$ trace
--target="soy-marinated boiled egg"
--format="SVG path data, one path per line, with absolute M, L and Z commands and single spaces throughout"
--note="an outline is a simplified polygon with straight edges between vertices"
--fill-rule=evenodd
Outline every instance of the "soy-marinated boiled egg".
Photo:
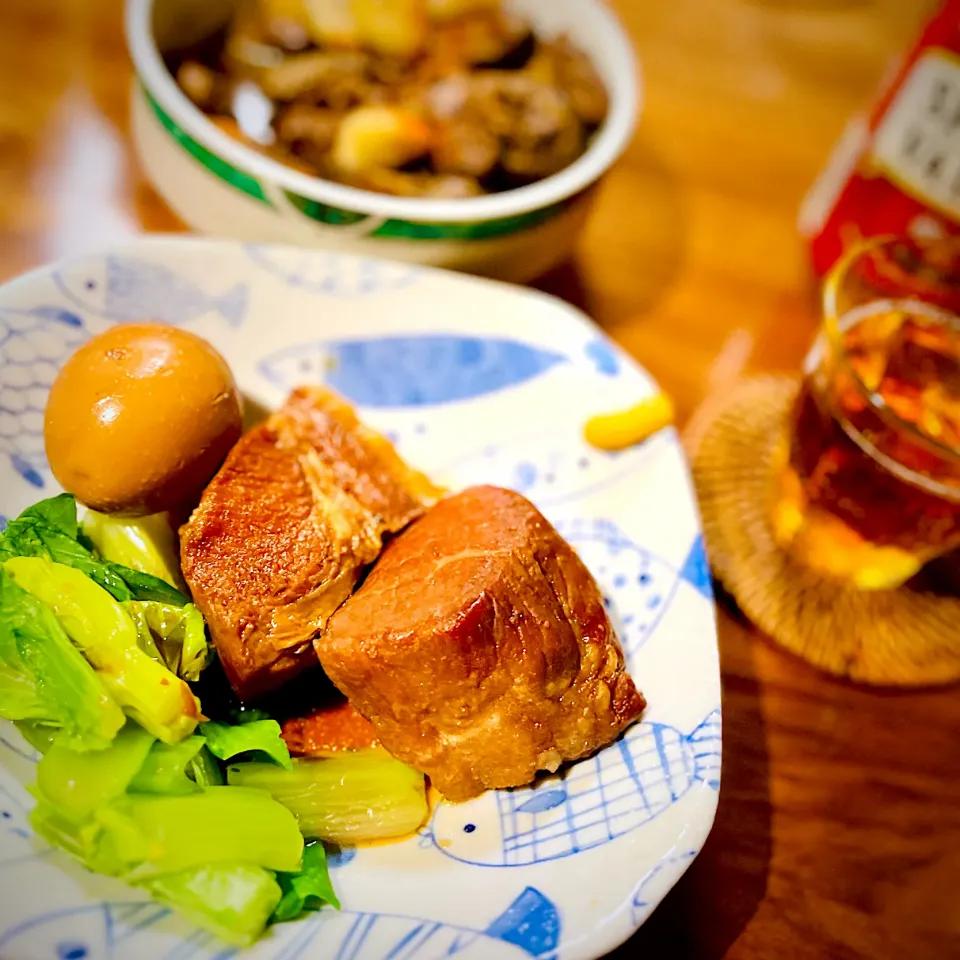
M 195 335 L 161 323 L 117 325 L 81 347 L 62 368 L 49 394 L 44 426 L 47 457 L 57 481 L 82 502 L 99 511 L 137 515 L 190 508 L 242 432 L 241 398 L 227 363 L 209 343 Z

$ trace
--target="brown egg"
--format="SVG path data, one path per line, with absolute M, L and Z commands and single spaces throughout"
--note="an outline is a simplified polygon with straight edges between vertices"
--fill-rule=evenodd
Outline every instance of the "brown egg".
M 59 483 L 82 502 L 98 511 L 139 515 L 192 507 L 242 431 L 241 399 L 230 370 L 222 356 L 200 337 L 165 324 L 142 323 L 116 326 L 82 346 L 62 368 L 50 392 L 45 415 L 45 445 L 50 466 Z

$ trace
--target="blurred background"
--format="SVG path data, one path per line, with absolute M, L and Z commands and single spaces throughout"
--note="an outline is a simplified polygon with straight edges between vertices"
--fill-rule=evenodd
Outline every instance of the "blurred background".
M 720 385 L 745 372 L 796 371 L 820 323 L 819 292 L 807 241 L 797 228 L 801 205 L 851 118 L 870 107 L 894 59 L 907 51 L 938 5 L 930 0 L 676 0 L 666 3 L 611 0 L 637 53 L 644 97 L 636 133 L 599 192 L 597 206 L 571 258 L 536 281 L 537 287 L 575 303 L 644 365 L 673 399 L 681 424 Z M 725 755 L 718 819 L 704 852 L 640 932 L 616 955 L 677 958 L 944 958 L 960 956 L 960 700 L 955 687 L 906 692 L 863 687 L 830 678 L 769 643 L 726 602 L 718 610 L 724 689 Z M 132 147 L 129 113 L 131 72 L 120 0 L 3 0 L 0 33 L 0 280 L 65 255 L 89 251 L 142 232 L 179 232 L 187 229 L 148 183 Z

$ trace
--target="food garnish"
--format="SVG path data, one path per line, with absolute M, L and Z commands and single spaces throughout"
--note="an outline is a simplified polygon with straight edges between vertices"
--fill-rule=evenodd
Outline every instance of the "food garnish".
M 659 393 L 625 410 L 593 416 L 585 425 L 584 436 L 587 442 L 598 449 L 616 451 L 641 443 L 660 430 L 674 422 L 675 413 L 672 401 L 664 393 Z

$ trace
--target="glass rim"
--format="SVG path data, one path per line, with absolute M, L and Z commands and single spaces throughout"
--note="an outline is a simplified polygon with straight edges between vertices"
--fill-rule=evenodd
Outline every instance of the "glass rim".
M 842 337 L 841 317 L 838 308 L 838 293 L 853 264 L 866 253 L 902 239 L 895 235 L 883 235 L 858 242 L 851 247 L 830 270 L 825 281 L 822 296 L 823 322 L 828 341 L 839 348 L 837 358 L 854 382 L 868 404 L 881 418 L 895 428 L 905 433 L 920 446 L 946 459 L 960 463 L 960 447 L 954 447 L 938 441 L 895 412 L 877 391 L 870 389 L 850 362 Z M 960 488 L 947 486 L 916 472 L 879 451 L 862 433 L 851 425 L 863 442 L 851 436 L 871 457 L 882 460 L 889 470 L 895 463 L 898 473 L 905 473 L 919 481 L 910 480 L 914 485 L 950 491 L 950 499 L 960 499 Z M 960 316 L 945 308 L 930 304 L 914 295 L 904 295 L 902 302 L 916 304 L 916 311 L 924 315 L 941 317 L 960 332 Z M 878 297 L 873 303 L 880 305 L 890 302 L 891 297 Z M 853 315 L 858 308 L 844 312 L 844 316 Z M 864 313 L 869 304 L 863 303 Z

